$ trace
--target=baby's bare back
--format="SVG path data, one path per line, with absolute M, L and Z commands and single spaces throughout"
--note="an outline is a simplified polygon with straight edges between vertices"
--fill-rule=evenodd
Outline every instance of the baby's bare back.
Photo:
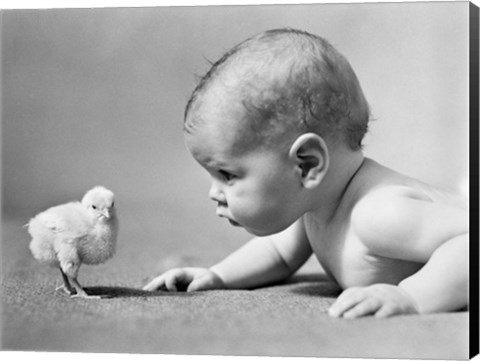
M 426 262 L 411 259 L 400 252 L 394 256 L 386 256 L 372 247 L 363 239 L 358 229 L 368 227 L 378 221 L 384 219 L 382 214 L 391 203 L 399 199 L 405 198 L 412 201 L 429 203 L 429 209 L 442 208 L 451 208 L 454 213 L 460 215 L 456 223 L 463 222 L 461 215 L 465 215 L 465 224 L 458 224 L 453 227 L 452 232 L 468 227 L 468 201 L 462 197 L 434 187 L 395 172 L 367 158 L 362 166 L 350 183 L 332 219 L 327 224 L 319 224 L 315 218 L 308 214 L 304 216 L 305 228 L 313 250 L 315 254 L 325 271 L 344 288 L 359 286 L 365 286 L 377 283 L 397 284 L 402 280 L 418 271 Z M 382 239 L 380 243 L 387 245 L 395 239 Z M 389 233 L 387 232 L 378 233 L 384 235 Z

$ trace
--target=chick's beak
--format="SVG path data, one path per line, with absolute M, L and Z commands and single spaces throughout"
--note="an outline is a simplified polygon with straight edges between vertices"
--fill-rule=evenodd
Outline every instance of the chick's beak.
M 100 213 L 107 219 L 111 218 L 110 217 L 110 211 L 107 209 L 104 210 Z

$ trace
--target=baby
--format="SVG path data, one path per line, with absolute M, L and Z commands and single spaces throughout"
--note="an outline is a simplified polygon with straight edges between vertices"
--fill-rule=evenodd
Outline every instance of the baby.
M 347 60 L 323 38 L 293 29 L 279 29 L 265 32 L 240 43 L 215 63 L 196 88 L 186 108 L 184 129 L 186 145 L 193 156 L 212 178 L 209 196 L 217 205 L 217 215 L 257 237 L 211 268 L 177 268 L 158 276 L 145 286 L 145 290 L 167 289 L 174 292 L 182 286 L 188 291 L 227 288 L 253 288 L 281 281 L 295 273 L 313 253 L 329 276 L 345 290 L 328 310 L 331 316 L 349 318 L 371 315 L 386 317 L 398 314 L 453 311 L 468 306 L 468 253 L 469 231 L 467 202 L 459 197 L 390 170 L 363 155 L 361 141 L 368 128 L 369 109 L 358 81 Z

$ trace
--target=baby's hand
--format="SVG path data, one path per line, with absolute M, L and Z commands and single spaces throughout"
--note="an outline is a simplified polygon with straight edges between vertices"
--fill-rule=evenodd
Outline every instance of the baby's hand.
M 187 292 L 211 289 L 223 288 L 223 282 L 217 274 L 205 268 L 198 268 L 188 267 L 186 268 L 176 268 L 166 272 L 155 278 L 145 286 L 144 285 L 143 290 L 150 291 L 154 291 L 160 289 L 165 289 L 169 291 L 176 291 L 179 289 L 186 289 Z
M 386 284 L 375 284 L 367 287 L 353 287 L 345 290 L 338 298 L 329 310 L 330 316 L 337 317 L 341 317 L 350 319 L 368 315 L 373 315 L 378 318 L 382 318 L 400 314 L 418 313 L 413 300 L 407 293 L 397 286 Z

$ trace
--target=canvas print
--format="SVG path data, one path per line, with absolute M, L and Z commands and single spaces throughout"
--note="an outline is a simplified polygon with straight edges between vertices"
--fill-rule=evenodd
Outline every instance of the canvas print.
M 469 29 L 470 3 L 464 2 L 420 3 L 378 3 L 4 10 L 2 18 L 2 350 L 195 355 L 445 359 L 467 359 L 469 354 Z

